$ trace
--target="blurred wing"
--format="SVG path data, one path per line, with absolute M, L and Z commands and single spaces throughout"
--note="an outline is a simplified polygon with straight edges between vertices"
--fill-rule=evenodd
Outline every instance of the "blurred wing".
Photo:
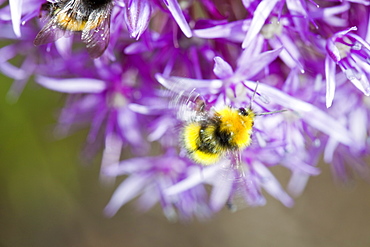
M 82 32 L 82 40 L 86 45 L 89 54 L 91 58 L 97 58 L 101 56 L 104 52 L 109 44 L 110 32 L 110 22 L 111 6 L 103 13 L 93 13 L 89 16 L 89 20 L 88 20 L 84 29 Z
M 184 91 L 177 93 L 171 92 L 172 96 L 170 101 L 169 108 L 174 108 L 177 112 L 177 118 L 182 121 L 187 122 L 196 122 L 200 121 L 205 120 L 209 117 L 210 113 L 205 100 L 195 89 L 191 91 Z
M 54 42 L 64 36 L 65 36 L 66 31 L 64 30 L 59 29 L 53 18 L 51 18 L 48 22 L 41 30 L 37 35 L 34 41 L 34 45 L 38 46 L 41 45 Z

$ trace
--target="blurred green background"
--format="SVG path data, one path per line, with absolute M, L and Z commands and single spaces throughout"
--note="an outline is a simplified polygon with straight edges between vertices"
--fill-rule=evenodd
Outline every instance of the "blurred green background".
M 87 131 L 81 131 L 65 139 L 57 140 L 53 137 L 53 127 L 56 122 L 58 110 L 63 106 L 63 96 L 29 83 L 17 103 L 10 104 L 6 99 L 6 95 L 11 85 L 11 80 L 0 76 L 0 247 L 53 247 L 148 246 L 175 247 L 242 246 L 326 246 L 370 246 L 370 185 L 362 181 L 358 181 L 350 186 L 339 186 L 335 184 L 327 165 L 321 165 L 322 174 L 311 179 L 303 196 L 296 199 L 296 205 L 292 208 L 286 208 L 273 198 L 267 196 L 267 206 L 259 208 L 248 208 L 234 213 L 224 210 L 208 222 L 194 222 L 186 224 L 168 222 L 158 207 L 145 214 L 137 212 L 133 203 L 127 205 L 119 211 L 117 215 L 110 219 L 104 217 L 102 211 L 113 192 L 116 185 L 109 187 L 101 185 L 98 180 L 99 166 L 98 160 L 89 166 L 83 166 L 80 160 L 80 154 Z M 274 167 L 273 171 L 285 186 L 289 175 L 286 171 Z

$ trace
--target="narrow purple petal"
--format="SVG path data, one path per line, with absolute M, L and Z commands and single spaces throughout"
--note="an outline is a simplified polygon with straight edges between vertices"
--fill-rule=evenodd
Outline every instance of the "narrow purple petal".
M 337 48 L 332 40 L 328 40 L 326 45 L 326 49 L 328 53 L 328 54 L 336 63 L 340 61 L 342 59 L 340 53 L 339 49 Z
M 132 38 L 139 39 L 141 35 L 147 28 L 151 17 L 151 13 L 152 9 L 150 3 L 150 1 L 144 0 L 133 0 L 135 1 L 126 0 L 125 2 L 126 6 L 125 10 L 126 24 Z
M 16 36 L 19 37 L 21 36 L 20 26 L 21 24 L 21 18 L 22 10 L 23 0 L 10 0 L 9 3 L 11 15 L 12 22 L 13 26 L 13 30 Z
M 350 2 L 358 3 L 362 4 L 366 6 L 369 6 L 370 5 L 370 1 L 368 0 L 347 0 Z
M 99 93 L 106 89 L 106 85 L 104 81 L 99 80 L 95 79 L 84 78 L 68 79 L 58 79 L 41 76 L 40 75 L 36 77 L 36 82 L 48 89 L 65 93 Z
M 276 4 L 276 3 L 281 0 L 263 0 L 258 6 L 254 13 L 254 14 L 250 27 L 246 36 L 242 44 L 242 48 L 245 48 L 249 46 L 252 41 L 261 30 L 266 20 L 269 16 Z
M 159 200 L 160 196 L 158 192 L 158 189 L 153 185 L 154 186 L 149 186 L 145 188 L 145 190 L 142 194 L 138 199 L 138 204 L 139 210 L 143 212 L 147 211 L 155 205 Z
M 233 71 L 230 65 L 220 57 L 216 57 L 214 58 L 215 64 L 213 71 L 218 78 L 223 79 L 231 77 L 233 75 Z
M 216 90 L 221 88 L 223 84 L 222 80 L 200 80 L 181 77 L 164 77 L 164 76 L 160 74 L 156 74 L 155 76 L 158 82 L 164 86 L 172 91 L 179 93 L 186 91 L 190 91 L 196 88 L 199 89 L 203 88 L 212 89 L 216 89 Z
M 363 108 L 358 108 L 353 110 L 350 114 L 350 118 L 349 127 L 351 131 L 353 134 L 354 138 L 358 144 L 362 145 L 362 148 L 366 147 L 367 128 L 365 124 L 358 124 L 361 123 L 368 123 L 368 116 L 366 110 Z
M 138 128 L 139 124 L 137 121 L 136 115 L 132 111 L 125 107 L 121 107 L 123 108 L 118 110 L 118 122 L 121 132 L 121 134 L 125 137 L 128 142 L 134 145 L 140 145 L 143 141 L 140 133 L 140 129 Z
M 328 56 L 327 56 L 325 60 L 325 64 L 326 84 L 326 107 L 329 108 L 332 104 L 334 98 L 335 90 L 335 72 L 336 65 L 334 61 Z
M 116 135 L 112 133 L 108 135 L 107 135 L 105 139 L 105 147 L 103 153 L 102 161 L 101 166 L 100 181 L 101 181 L 105 184 L 110 184 L 114 182 L 114 178 L 111 176 L 107 176 L 104 172 L 105 169 L 110 166 L 119 162 L 120 157 L 123 144 L 122 139 Z
M 151 177 L 148 175 L 131 175 L 131 176 L 125 179 L 118 187 L 112 196 L 112 197 L 107 205 L 104 210 L 105 215 L 109 217 L 111 217 L 116 214 L 116 213 L 119 209 L 121 207 L 125 204 L 132 199 L 137 196 L 144 187 L 150 181 Z
M 102 172 L 106 175 L 109 176 L 115 176 L 134 173 L 138 173 L 146 170 L 150 168 L 152 164 L 146 159 L 140 158 L 134 158 L 126 160 L 125 160 L 119 163 L 110 166 L 105 168 Z M 150 158 L 149 161 L 153 161 Z
M 238 67 L 235 73 L 236 77 L 243 80 L 246 79 L 250 78 L 254 76 L 264 68 L 266 68 L 271 62 L 275 60 L 282 50 L 283 49 L 281 46 L 280 48 L 262 53 L 255 57 L 248 57 L 244 55 L 240 56 L 242 57 L 238 60 Z
M 207 180 L 211 180 L 220 169 L 220 165 L 212 165 L 214 166 L 209 166 L 202 169 L 197 169 L 187 176 L 187 178 L 174 185 L 170 187 L 165 190 L 165 194 L 169 196 L 177 194 L 183 192 L 192 188 L 199 184 L 206 182 Z
M 257 162 L 256 161 L 253 165 L 253 166 L 256 171 L 262 178 L 261 186 L 271 195 L 282 202 L 285 206 L 290 207 L 294 206 L 294 202 L 293 200 L 283 189 L 278 181 L 273 175 L 264 165 Z
M 240 20 L 238 21 L 237 21 L 225 24 L 222 24 L 209 28 L 194 30 L 193 32 L 194 36 L 201 38 L 212 39 L 219 38 L 223 38 L 236 42 L 241 42 L 244 40 L 246 33 L 250 26 L 251 21 L 249 20 Z
M 132 103 L 128 105 L 129 109 L 133 111 L 134 112 L 146 115 L 156 115 L 163 111 L 163 105 L 161 106 L 155 105 L 145 106 L 133 103 Z
M 348 2 L 344 2 L 343 4 L 336 6 L 325 8 L 324 7 L 323 12 L 322 14 L 325 21 L 331 25 L 336 26 L 340 26 L 344 27 L 344 26 L 348 25 L 348 21 L 345 19 L 339 18 L 334 15 L 337 15 L 343 13 L 349 9 L 350 8 L 350 4 Z
M 293 171 L 288 184 L 287 188 L 290 193 L 294 196 L 298 196 L 301 195 L 306 187 L 307 184 L 310 177 L 311 176 L 306 173 L 305 173 L 298 171 Z
M 233 187 L 233 183 L 234 179 L 231 176 L 233 172 L 233 170 L 229 170 L 229 177 L 226 177 L 220 178 L 220 176 L 216 176 L 215 180 L 216 179 L 220 180 L 218 182 L 214 184 L 210 197 L 209 201 L 210 205 L 213 210 L 218 211 L 222 209 L 228 201 Z
M 57 49 L 59 53 L 63 58 L 67 58 L 71 56 L 72 47 L 73 43 L 73 38 L 72 36 L 70 37 L 63 37 L 55 41 L 55 44 Z
M 334 153 L 339 144 L 337 140 L 333 138 L 329 138 L 329 139 L 325 147 L 324 154 L 324 161 L 327 163 L 331 163 L 333 160 Z
M 166 0 L 164 1 L 172 15 L 182 31 L 185 35 L 185 36 L 189 38 L 192 37 L 192 33 L 190 28 L 183 14 L 180 6 L 177 0 Z

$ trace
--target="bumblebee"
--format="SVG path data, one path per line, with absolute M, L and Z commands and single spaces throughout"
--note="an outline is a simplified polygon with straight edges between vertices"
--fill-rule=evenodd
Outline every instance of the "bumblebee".
M 200 165 L 210 165 L 215 163 L 228 152 L 237 152 L 247 147 L 251 144 L 251 136 L 254 123 L 255 114 L 251 108 L 235 108 L 227 106 L 211 113 L 203 112 L 201 117 L 196 120 L 188 121 L 184 126 L 182 132 L 182 143 L 190 158 Z
M 35 46 L 53 42 L 64 36 L 67 36 L 74 32 L 82 32 L 81 39 L 86 45 L 88 51 L 91 58 L 99 58 L 108 46 L 110 35 L 110 17 L 113 6 L 113 0 L 58 0 L 54 3 L 47 3 L 41 8 L 48 11 L 49 20 L 47 23 L 37 35 L 34 41 Z

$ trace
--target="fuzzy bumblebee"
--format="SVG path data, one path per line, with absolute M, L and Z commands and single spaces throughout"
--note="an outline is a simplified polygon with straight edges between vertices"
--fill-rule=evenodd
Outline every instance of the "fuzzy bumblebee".
M 42 29 L 35 38 L 34 43 L 36 45 L 40 45 L 56 41 L 60 38 L 74 32 L 82 32 L 81 40 L 86 44 L 87 50 L 92 58 L 96 58 L 102 55 L 102 54 L 108 46 L 110 34 L 110 17 L 114 2 L 111 0 L 102 0 L 98 1 L 92 0 L 58 0 L 53 3 L 48 3 L 43 5 L 42 9 L 48 11 L 49 21 Z
M 227 152 L 238 152 L 251 144 L 251 136 L 254 123 L 255 113 L 249 108 L 234 108 L 227 106 L 219 110 L 215 110 L 213 113 L 205 114 L 199 119 L 187 122 L 184 126 L 182 132 L 182 143 L 190 158 L 202 165 L 210 165 L 215 163 L 221 159 Z

